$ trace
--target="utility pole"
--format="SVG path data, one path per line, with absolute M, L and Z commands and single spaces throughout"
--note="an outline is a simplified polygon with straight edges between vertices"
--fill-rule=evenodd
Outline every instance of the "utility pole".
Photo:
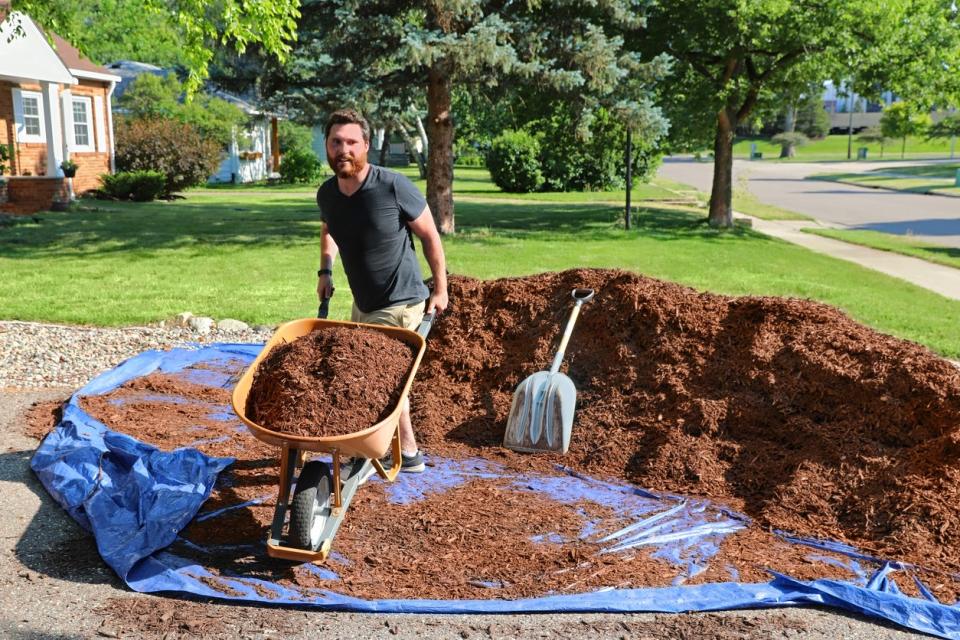
M 847 160 L 851 160 L 852 156 L 852 138 L 853 118 L 855 93 L 851 91 L 850 101 L 848 105 L 849 116 L 848 123 L 848 137 Z
M 625 216 L 625 229 L 630 231 L 631 225 L 631 203 L 632 181 L 632 144 L 631 129 L 628 125 L 626 135 L 626 148 L 625 152 L 626 170 L 626 193 Z

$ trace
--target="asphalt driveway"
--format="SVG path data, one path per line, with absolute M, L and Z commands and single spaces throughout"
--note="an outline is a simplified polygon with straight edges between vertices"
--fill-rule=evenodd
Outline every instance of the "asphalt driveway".
M 874 169 L 943 161 L 869 162 L 822 162 L 814 163 L 734 161 L 734 183 L 746 178 L 750 191 L 761 201 L 810 216 L 828 225 L 857 229 L 867 229 L 902 235 L 910 235 L 928 242 L 960 248 L 960 198 L 898 192 L 809 179 L 811 175 L 830 172 L 864 172 Z M 689 157 L 666 158 L 659 172 L 662 177 L 693 186 L 706 193 L 710 192 L 713 168 L 713 162 L 698 162 Z

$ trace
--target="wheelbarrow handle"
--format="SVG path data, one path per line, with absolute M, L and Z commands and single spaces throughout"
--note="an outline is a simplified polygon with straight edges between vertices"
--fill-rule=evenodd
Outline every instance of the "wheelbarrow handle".
M 424 315 L 422 320 L 417 330 L 418 334 L 425 339 L 426 339 L 432 327 L 432 324 L 435 318 L 435 312 L 431 312 Z

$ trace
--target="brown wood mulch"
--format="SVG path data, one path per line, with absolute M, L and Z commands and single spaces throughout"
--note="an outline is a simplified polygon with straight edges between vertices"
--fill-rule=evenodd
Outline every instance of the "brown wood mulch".
M 960 371 L 925 348 L 866 328 L 834 308 L 805 300 L 712 295 L 619 270 L 579 270 L 493 281 L 451 277 L 451 307 L 435 324 L 412 393 L 414 422 L 422 447 L 430 454 L 459 458 L 478 455 L 520 472 L 554 473 L 557 462 L 594 476 L 625 480 L 646 488 L 706 497 L 751 516 L 751 528 L 726 537 L 712 567 L 687 582 L 729 580 L 729 564 L 743 581 L 768 580 L 767 567 L 802 578 L 851 576 L 809 561 L 810 549 L 777 541 L 770 530 L 847 542 L 869 553 L 925 566 L 921 577 L 945 603 L 956 600 L 960 553 L 957 503 L 960 484 Z M 387 504 L 382 485 L 372 483 L 360 490 L 333 545 L 351 564 L 331 564 L 340 578 L 326 581 L 310 572 L 256 557 L 221 557 L 221 568 L 368 597 L 519 597 L 554 590 L 668 584 L 677 570 L 641 552 L 609 563 L 585 542 L 529 545 L 530 536 L 574 526 L 576 507 L 513 491 L 491 478 L 405 505 Z M 169 449 L 218 432 L 232 438 L 198 445 L 205 453 L 239 457 L 204 510 L 276 493 L 277 452 L 204 409 L 160 401 L 135 387 L 164 374 L 154 374 L 105 396 L 83 398 L 83 409 L 112 428 Z M 571 305 L 569 291 L 575 287 L 595 287 L 597 297 L 583 309 L 563 367 L 578 386 L 578 407 L 571 448 L 567 456 L 515 454 L 500 447 L 513 389 L 525 376 L 548 367 Z M 263 504 L 190 526 L 183 536 L 200 542 L 253 541 L 265 538 L 272 507 L 269 497 Z M 205 403 L 229 404 L 228 389 L 184 389 L 202 394 Z
M 347 434 L 367 428 L 386 418 L 397 405 L 414 358 L 411 346 L 382 332 L 367 328 L 339 326 L 316 331 L 274 348 L 258 366 L 247 400 L 246 416 L 257 424 L 270 430 L 304 436 L 330 436 Z

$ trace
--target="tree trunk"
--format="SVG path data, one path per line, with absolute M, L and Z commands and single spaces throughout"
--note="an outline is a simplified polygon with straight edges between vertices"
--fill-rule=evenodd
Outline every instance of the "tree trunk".
M 420 139 L 421 139 L 421 143 L 424 153 L 428 153 L 429 149 L 429 142 L 427 134 L 421 118 L 417 115 L 415 121 Z
M 451 88 L 447 63 L 440 61 L 434 63 L 429 72 L 427 97 L 428 103 L 427 128 L 428 138 L 427 185 L 427 199 L 441 235 L 455 232 L 454 206 L 452 193 L 453 171 L 453 125 L 451 115 Z
M 410 154 L 412 154 L 417 165 L 420 177 L 422 179 L 427 177 L 427 169 L 424 163 L 423 156 L 417 151 L 414 140 L 404 124 L 398 119 L 395 123 L 396 128 L 401 134 L 408 149 Z
M 792 158 L 796 156 L 796 145 L 792 144 L 783 144 L 781 147 L 780 158 Z
M 718 228 L 730 228 L 733 223 L 732 198 L 732 180 L 733 146 L 736 125 L 735 116 L 726 109 L 722 109 L 717 115 L 717 129 L 714 148 L 714 170 L 708 220 L 710 226 Z
M 784 118 L 784 132 L 789 133 L 795 132 L 796 124 L 796 107 L 792 104 L 787 106 Z
M 390 127 L 385 127 L 383 131 L 383 138 L 379 156 L 379 166 L 386 167 L 389 153 L 389 141 L 391 133 Z

